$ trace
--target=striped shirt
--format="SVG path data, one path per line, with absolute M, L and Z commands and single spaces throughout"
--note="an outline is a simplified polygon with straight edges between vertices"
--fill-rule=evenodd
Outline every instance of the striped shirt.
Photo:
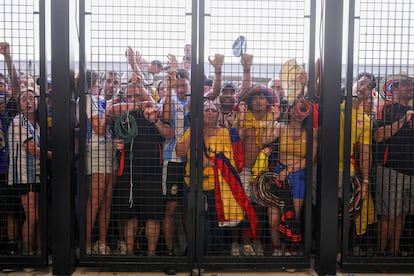
M 40 145 L 40 128 L 38 124 L 33 125 L 24 114 L 19 113 L 14 117 L 8 130 L 9 154 L 9 173 L 8 184 L 11 185 L 17 184 L 40 183 L 40 157 L 33 156 L 24 145 L 26 143 L 33 140 L 38 148 Z

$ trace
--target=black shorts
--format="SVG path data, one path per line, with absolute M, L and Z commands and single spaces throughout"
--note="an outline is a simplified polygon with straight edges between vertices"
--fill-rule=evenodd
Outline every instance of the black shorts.
M 24 184 L 14 184 L 13 186 L 16 193 L 16 194 L 20 196 L 28 194 L 30 192 L 40 192 L 40 183 L 28 183 Z
M 168 162 L 167 172 L 166 187 L 166 193 L 165 197 L 166 201 L 171 201 L 182 200 L 183 196 L 184 175 L 185 173 L 185 163 Z
M 19 195 L 13 186 L 8 185 L 7 180 L 7 178 L 6 174 L 0 174 L 0 213 L 16 213 L 21 212 L 22 209 L 21 202 Z

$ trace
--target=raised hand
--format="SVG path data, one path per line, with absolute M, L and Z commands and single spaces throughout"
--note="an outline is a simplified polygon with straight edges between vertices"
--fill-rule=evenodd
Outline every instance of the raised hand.
M 214 58 L 208 57 L 209 62 L 214 68 L 217 72 L 221 71 L 221 69 L 224 63 L 224 55 L 216 53 L 214 56 Z
M 137 65 L 141 67 L 141 66 L 144 62 L 144 60 L 142 56 L 138 50 L 135 53 L 135 61 Z
M 147 102 L 142 103 L 143 106 L 142 107 L 144 110 L 143 114 L 146 119 L 151 122 L 154 123 L 157 121 L 158 115 L 158 110 L 152 102 L 149 101 Z
M 280 116 L 281 110 L 279 103 L 275 103 L 272 107 L 271 105 L 269 112 L 271 112 L 273 116 L 274 121 L 275 120 L 278 120 Z
M 170 70 L 177 71 L 179 68 L 178 62 L 174 54 L 169 53 L 167 56 L 168 62 L 168 63 L 170 66 Z
M 129 82 L 137 84 L 137 85 L 141 83 L 141 79 L 142 77 L 136 73 L 134 72 L 132 72 L 129 78 Z
M 4 55 L 5 56 L 10 56 L 10 46 L 8 42 L 0 42 L 0 54 Z
M 252 63 L 253 59 L 253 55 L 247 54 L 242 54 L 241 59 L 241 65 L 242 65 L 244 70 L 250 70 Z
M 134 57 L 134 50 L 129 46 L 128 46 L 125 52 L 125 57 L 127 58 L 128 64 L 130 64 L 135 62 Z

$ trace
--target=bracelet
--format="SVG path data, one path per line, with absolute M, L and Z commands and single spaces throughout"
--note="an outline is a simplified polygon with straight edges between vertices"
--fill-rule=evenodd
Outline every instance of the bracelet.
M 247 70 L 243 70 L 244 73 L 250 73 L 251 70 L 249 69 Z
M 369 180 L 365 180 L 367 179 L 363 180 L 364 185 L 365 184 L 368 184 L 369 182 Z
M 214 74 L 218 75 L 222 73 L 221 71 L 214 72 L 216 73 Z

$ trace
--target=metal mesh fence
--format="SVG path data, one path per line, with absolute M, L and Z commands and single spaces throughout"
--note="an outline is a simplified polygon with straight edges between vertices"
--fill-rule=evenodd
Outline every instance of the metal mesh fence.
M 356 168 L 356 174 L 362 177 L 367 185 L 361 189 L 367 189 L 360 212 L 344 231 L 349 233 L 349 244 L 343 244 L 349 256 L 369 258 L 382 257 L 402 257 L 407 258 L 412 255 L 411 244 L 411 231 L 412 225 L 409 207 L 412 201 L 411 154 L 411 120 L 404 121 L 406 111 L 412 108 L 413 87 L 411 78 L 413 54 L 409 46 L 412 36 L 411 16 L 412 4 L 406 1 L 393 2 L 383 1 L 375 4 L 371 1 L 360 1 L 355 4 L 354 65 L 354 75 L 357 76 L 352 87 L 352 103 L 353 109 L 351 139 L 368 146 L 359 146 L 357 151 L 351 149 L 351 176 L 354 165 L 353 160 L 359 159 Z
M 1 222 L 1 255 L 6 256 L 40 256 L 43 246 L 45 229 L 44 224 L 40 224 L 39 218 L 41 213 L 39 202 L 41 186 L 40 175 L 40 133 L 38 109 L 39 99 L 39 90 L 35 82 L 39 74 L 38 59 L 39 61 L 38 40 L 39 29 L 38 8 L 32 1 L 4 1 L 0 8 L 0 14 L 2 15 L 1 32 L 2 41 L 0 45 L 2 57 L 1 74 L 0 79 L 2 83 L 0 92 L 2 97 L 1 108 L 1 137 L 2 142 L 1 157 L 1 207 L 2 211 Z M 48 186 L 45 182 L 44 187 Z
M 100 256 L 107 256 L 113 262 L 144 260 L 148 256 L 167 261 L 223 263 L 234 266 L 256 263 L 267 265 L 309 264 L 311 256 L 312 193 L 320 186 L 316 179 L 319 99 L 326 93 L 343 93 L 339 104 L 341 139 L 329 143 L 339 143 L 340 152 L 338 186 L 340 231 L 337 238 L 343 262 L 353 265 L 363 260 L 371 263 L 409 261 L 412 256 L 413 201 L 412 196 L 412 108 L 413 104 L 412 3 L 408 1 L 345 1 L 343 52 L 350 56 L 353 64 L 344 64 L 342 74 L 342 91 L 320 91 L 323 73 L 320 64 L 310 64 L 322 54 L 324 4 L 311 1 L 199 1 L 205 14 L 194 14 L 193 1 L 119 1 L 76 1 L 76 28 L 75 59 L 85 74 L 86 86 L 80 88 L 72 105 L 83 106 L 76 114 L 85 137 L 80 137 L 80 159 L 86 166 L 77 172 L 77 221 L 81 227 L 74 246 L 80 246 L 80 260 L 101 262 Z M 6 259 L 11 256 L 44 256 L 47 228 L 38 226 L 40 215 L 52 224 L 46 211 L 39 207 L 40 191 L 45 191 L 42 206 L 51 206 L 51 159 L 40 165 L 40 154 L 51 156 L 52 144 L 52 111 L 52 80 L 46 76 L 45 101 L 40 100 L 40 64 L 44 59 L 49 66 L 50 56 L 40 57 L 39 3 L 21 1 L 3 1 L 0 7 L 1 20 L 0 107 L 0 160 L 1 200 L 0 255 Z M 78 14 L 80 6 L 84 5 L 85 14 Z M 39 114 L 38 104 L 44 108 L 44 114 Z M 41 166 L 46 166 L 45 175 L 41 174 Z M 46 146 L 40 146 L 46 134 Z

